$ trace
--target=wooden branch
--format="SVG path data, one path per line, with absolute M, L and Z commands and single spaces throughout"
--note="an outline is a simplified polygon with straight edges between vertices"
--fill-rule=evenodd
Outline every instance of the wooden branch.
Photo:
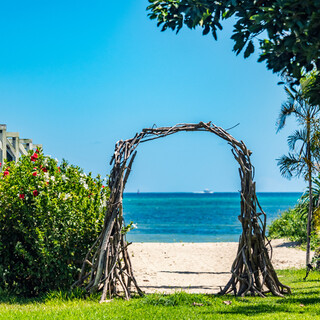
M 139 295 L 144 295 L 136 281 L 128 252 L 125 236 L 122 232 L 124 225 L 122 206 L 124 188 L 131 172 L 136 153 L 136 148 L 141 143 L 165 137 L 178 132 L 206 131 L 212 133 L 225 140 L 232 148 L 232 153 L 239 166 L 239 174 L 241 182 L 240 199 L 240 212 L 239 219 L 242 226 L 242 233 L 239 240 L 238 252 L 231 268 L 231 278 L 219 294 L 225 294 L 233 291 L 234 295 L 242 296 L 248 294 L 264 297 L 267 290 L 278 297 L 291 292 L 290 288 L 280 283 L 271 262 L 267 247 L 272 247 L 265 235 L 266 227 L 266 214 L 262 209 L 257 198 L 254 178 L 254 168 L 251 163 L 250 157 L 252 153 L 246 146 L 243 141 L 237 141 L 225 130 L 210 123 L 200 122 L 196 124 L 180 124 L 170 127 L 154 127 L 144 129 L 129 140 L 119 140 L 115 146 L 115 150 L 110 163 L 113 167 L 109 179 L 110 195 L 105 216 L 103 230 L 100 235 L 87 254 L 84 260 L 79 279 L 74 285 L 83 286 L 90 292 L 97 290 L 102 290 L 101 302 L 108 297 L 119 296 L 119 291 L 123 292 L 125 299 L 130 299 L 132 292 L 131 284 Z M 263 214 L 263 221 L 259 216 Z M 256 212 L 258 206 L 260 213 Z

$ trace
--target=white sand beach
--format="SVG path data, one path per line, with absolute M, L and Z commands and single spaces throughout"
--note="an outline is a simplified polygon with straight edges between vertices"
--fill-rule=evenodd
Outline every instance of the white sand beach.
M 192 293 L 218 293 L 220 286 L 224 286 L 230 278 L 230 269 L 236 255 L 238 243 L 234 242 L 219 242 L 217 243 L 134 243 L 129 246 L 129 250 L 136 278 L 142 290 L 148 293 L 155 292 L 162 292 L 169 293 L 178 290 L 183 290 Z M 295 244 L 280 239 L 272 240 L 273 254 L 272 259 L 275 269 L 299 268 L 304 266 L 305 262 L 305 252 L 296 248 Z

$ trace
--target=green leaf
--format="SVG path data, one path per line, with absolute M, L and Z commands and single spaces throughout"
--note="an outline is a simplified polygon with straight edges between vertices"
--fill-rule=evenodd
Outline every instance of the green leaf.
M 254 51 L 254 46 L 252 40 L 250 40 L 244 53 L 244 58 L 248 58 Z
M 206 25 L 203 31 L 203 35 L 207 35 L 210 31 L 210 29 L 209 25 Z

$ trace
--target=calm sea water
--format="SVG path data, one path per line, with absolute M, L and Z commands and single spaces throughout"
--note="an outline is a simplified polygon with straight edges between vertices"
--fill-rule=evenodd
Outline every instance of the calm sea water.
M 137 228 L 128 233 L 127 237 L 128 241 L 141 242 L 207 242 L 238 241 L 241 231 L 241 225 L 237 218 L 240 213 L 240 198 L 239 193 L 218 193 L 208 194 L 186 193 L 126 193 L 124 196 L 124 215 L 126 223 L 132 221 L 137 224 Z M 257 193 L 259 201 L 268 218 L 267 221 L 268 224 L 283 211 L 290 207 L 294 206 L 302 193 Z

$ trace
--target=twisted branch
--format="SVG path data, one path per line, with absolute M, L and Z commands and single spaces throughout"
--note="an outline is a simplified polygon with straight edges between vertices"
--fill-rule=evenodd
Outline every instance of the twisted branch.
M 105 214 L 104 227 L 99 237 L 88 252 L 84 260 L 79 278 L 74 285 L 86 287 L 87 292 L 102 291 L 101 302 L 109 296 L 111 298 L 123 292 L 126 299 L 130 299 L 134 288 L 138 294 L 143 295 L 133 274 L 133 270 L 127 249 L 128 244 L 122 231 L 124 224 L 122 205 L 124 189 L 132 167 L 138 145 L 145 142 L 165 137 L 178 132 L 205 131 L 213 133 L 226 141 L 232 148 L 232 152 L 239 165 L 239 173 L 241 181 L 241 187 L 240 212 L 239 219 L 242 225 L 242 233 L 239 240 L 238 252 L 231 268 L 231 278 L 219 294 L 225 294 L 232 291 L 235 295 L 242 296 L 249 294 L 264 297 L 266 292 L 271 292 L 278 297 L 290 292 L 290 288 L 280 282 L 272 265 L 267 247 L 271 246 L 265 235 L 266 227 L 266 216 L 259 203 L 255 192 L 254 169 L 250 160 L 251 151 L 247 149 L 243 141 L 237 141 L 225 130 L 210 123 L 200 122 L 196 124 L 178 124 L 172 127 L 147 128 L 138 133 L 132 139 L 118 141 L 115 146 L 115 150 L 110 163 L 113 167 L 111 171 L 109 180 L 110 196 Z M 257 206 L 261 212 L 257 214 Z M 263 214 L 263 221 L 259 216 Z

